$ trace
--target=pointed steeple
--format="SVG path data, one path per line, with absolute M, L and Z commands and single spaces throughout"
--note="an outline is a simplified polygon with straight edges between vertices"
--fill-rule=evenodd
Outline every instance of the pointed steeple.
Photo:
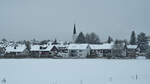
M 74 27 L 73 34 L 76 34 L 76 25 L 74 23 Z
M 74 26 L 72 38 L 72 42 L 74 43 L 77 37 L 76 26 L 76 24 L 74 24 Z

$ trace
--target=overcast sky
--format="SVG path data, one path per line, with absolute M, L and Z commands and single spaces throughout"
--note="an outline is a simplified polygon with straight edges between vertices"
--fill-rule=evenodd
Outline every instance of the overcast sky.
M 85 33 L 90 32 L 94 32 L 98 34 L 101 40 L 106 40 L 106 39 L 110 34 L 113 38 L 124 39 L 129 39 L 132 30 L 136 30 L 136 33 L 143 32 L 150 34 L 150 0 L 0 0 L 0 39 L 5 38 L 11 40 L 22 40 L 24 39 L 29 40 L 35 38 L 39 40 L 48 39 L 54 39 L 56 38 L 60 40 L 72 40 L 73 24 L 76 23 L 77 32 L 79 33 L 81 31 Z

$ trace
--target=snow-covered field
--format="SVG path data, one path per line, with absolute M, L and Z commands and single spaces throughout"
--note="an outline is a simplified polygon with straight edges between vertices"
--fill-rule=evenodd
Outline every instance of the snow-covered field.
M 79 80 L 82 80 L 82 84 L 150 84 L 150 60 L 116 60 L 96 59 L 1 59 L 0 62 L 0 81 L 4 78 L 6 79 L 6 84 L 81 84 Z

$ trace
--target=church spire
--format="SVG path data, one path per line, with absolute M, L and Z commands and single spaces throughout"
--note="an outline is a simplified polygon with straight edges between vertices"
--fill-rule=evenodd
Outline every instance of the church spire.
M 74 27 L 73 34 L 76 34 L 76 25 L 74 23 Z
M 76 26 L 76 24 L 74 24 L 74 26 L 72 38 L 72 42 L 74 43 L 77 37 Z

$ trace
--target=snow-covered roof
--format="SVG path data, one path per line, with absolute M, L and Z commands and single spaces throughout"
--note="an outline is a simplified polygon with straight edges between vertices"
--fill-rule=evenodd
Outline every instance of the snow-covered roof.
M 112 44 L 113 46 L 112 42 L 111 44 L 106 43 L 108 44 L 92 44 L 90 45 L 91 49 L 97 49 L 95 50 L 102 49 L 112 49 Z
M 6 47 L 6 52 L 22 52 L 27 48 L 25 47 L 27 46 L 23 45 L 20 44 L 16 46 L 16 49 L 15 46 L 10 46 Z
M 40 45 L 31 45 L 31 47 L 30 51 L 39 51 L 40 49 Z
M 49 51 L 55 46 L 53 45 L 49 45 L 45 46 L 41 46 L 41 47 L 45 47 L 45 49 L 40 49 L 40 51 Z
M 68 47 L 68 49 L 81 49 L 82 50 L 87 49 L 88 45 L 89 44 L 70 44 Z
M 55 45 L 31 45 L 31 51 L 50 51 L 54 46 Z M 40 48 L 41 47 L 43 48 Z
M 127 45 L 127 48 L 132 49 L 136 49 L 137 47 L 137 45 Z
M 0 47 L 5 47 L 9 45 L 6 43 L 0 43 Z
M 69 45 L 65 45 L 61 44 L 59 45 L 55 45 L 57 48 L 64 47 L 68 48 Z
M 0 47 L 4 47 L 4 45 L 2 44 L 0 44 Z

